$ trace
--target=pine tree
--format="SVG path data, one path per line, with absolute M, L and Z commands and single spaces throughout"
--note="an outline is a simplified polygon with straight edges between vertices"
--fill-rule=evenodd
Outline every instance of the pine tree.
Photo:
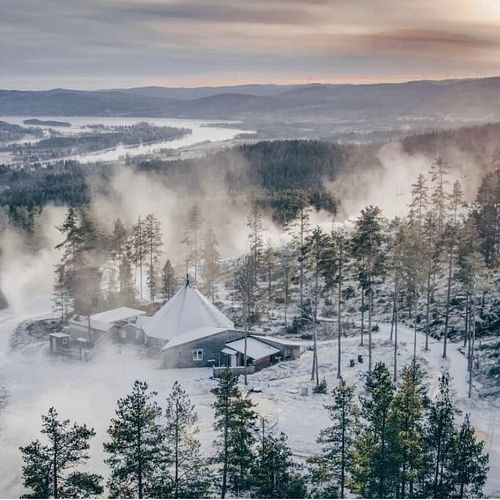
M 311 380 L 316 380 L 316 386 L 319 386 L 319 369 L 317 343 L 317 335 L 318 309 L 320 294 L 320 278 L 327 259 L 327 249 L 329 245 L 329 239 L 323 232 L 320 227 L 316 227 L 305 241 L 306 251 L 310 258 L 310 263 L 314 277 L 313 298 L 314 302 L 313 317 L 313 363 L 311 373 Z
M 195 203 L 188 213 L 185 228 L 185 235 L 182 242 L 186 247 L 186 274 L 188 274 L 191 263 L 194 270 L 193 276 L 195 285 L 197 285 L 199 258 L 199 237 L 201 228 L 204 221 L 199 205 Z
M 425 269 L 424 252 L 422 239 L 419 236 L 419 230 L 416 220 L 403 224 L 403 240 L 401 260 L 402 282 L 404 286 L 409 312 L 409 318 L 412 318 L 412 309 L 414 313 L 413 357 L 415 362 L 417 351 L 417 332 L 419 299 L 424 294 L 426 276 Z
M 267 287 L 268 291 L 267 295 L 268 303 L 270 306 L 272 298 L 272 289 L 273 275 L 274 269 L 276 262 L 276 255 L 271 241 L 268 241 L 267 245 L 264 251 L 263 257 L 263 261 L 265 268 L 266 275 L 267 281 Z
M 262 260 L 263 246 L 262 234 L 263 230 L 262 221 L 262 216 L 258 204 L 254 201 L 252 203 L 250 211 L 247 218 L 247 226 L 249 230 L 249 254 L 252 267 L 252 276 L 254 281 L 254 285 L 256 288 L 258 281 L 258 277 L 260 272 Z
M 478 498 L 482 497 L 482 490 L 486 482 L 487 477 L 489 457 L 484 451 L 484 441 L 478 441 L 475 435 L 475 431 L 471 424 L 469 415 L 466 415 L 462 424 L 458 431 L 454 437 L 450 454 L 449 474 L 451 490 L 447 496 L 454 498 Z
M 395 460 L 395 442 L 397 438 L 392 411 L 392 404 L 395 394 L 395 390 L 390 373 L 384 363 L 377 363 L 372 371 L 368 373 L 366 383 L 366 395 L 360 397 L 362 406 L 361 411 L 363 422 L 362 428 L 356 439 L 353 464 L 351 471 L 351 491 L 367 498 L 386 498 L 394 495 L 397 472 L 396 470 L 397 464 Z
M 486 264 L 493 269 L 500 264 L 500 168 L 498 168 L 498 161 L 496 161 L 496 165 L 492 167 L 492 171 L 485 175 L 478 190 L 476 201 L 476 206 L 473 214 L 477 229 L 481 237 L 481 250 L 484 256 Z
M 331 235 L 331 239 L 333 246 L 333 254 L 335 271 L 336 271 L 334 280 L 337 284 L 337 331 L 338 341 L 337 364 L 337 378 L 341 379 L 342 375 L 341 369 L 342 365 L 342 307 L 343 287 L 344 275 L 346 274 L 347 258 L 349 247 L 349 242 L 347 234 L 343 229 L 333 230 Z
M 218 249 L 218 242 L 214 231 L 210 227 L 204 235 L 203 246 L 203 277 L 207 293 L 213 302 L 215 301 L 216 289 L 216 283 L 220 275 L 220 255 Z
M 345 498 L 345 488 L 348 481 L 347 473 L 353 468 L 353 451 L 358 414 L 358 410 L 354 400 L 354 387 L 348 385 L 342 379 L 339 384 L 332 392 L 333 403 L 324 407 L 328 410 L 332 425 L 322 430 L 317 440 L 322 447 L 322 453 L 308 460 L 311 465 L 312 483 L 320 486 L 317 493 L 324 498 Z
M 160 278 L 159 260 L 162 252 L 161 248 L 163 246 L 160 222 L 152 214 L 148 214 L 144 222 L 144 232 L 145 256 L 148 260 L 147 277 L 147 282 L 151 301 L 154 302 L 155 296 L 158 290 Z
M 66 275 L 66 269 L 64 263 L 55 266 L 55 277 L 52 298 L 53 307 L 52 308 L 54 312 L 61 315 L 61 320 L 65 322 L 73 308 L 74 304 L 68 285 L 68 279 Z
M 359 276 L 362 292 L 367 291 L 368 295 L 368 315 L 369 357 L 368 370 L 372 371 L 372 324 L 373 302 L 374 287 L 376 283 L 376 279 L 383 274 L 384 268 L 384 256 L 382 250 L 383 238 L 383 220 L 381 210 L 377 207 L 370 206 L 363 209 L 359 218 L 357 219 L 355 229 L 352 238 L 353 253 L 355 257 L 361 265 L 361 271 Z
M 251 467 L 254 461 L 253 445 L 255 441 L 254 432 L 256 417 L 253 404 L 250 400 L 243 397 L 237 385 L 237 378 L 228 370 L 221 373 L 217 385 L 210 392 L 216 397 L 213 406 L 215 413 L 214 429 L 218 434 L 218 438 L 215 443 L 216 451 L 214 462 L 219 465 L 221 494 L 221 498 L 225 498 L 228 492 L 238 497 L 247 491 L 251 483 Z
M 61 243 L 57 244 L 55 248 L 64 251 L 59 265 L 64 269 L 64 285 L 69 294 L 75 299 L 76 280 L 77 274 L 86 264 L 84 249 L 84 239 L 80 228 L 77 211 L 73 208 L 69 208 L 65 219 L 62 225 L 57 227 L 58 231 L 63 235 L 64 239 Z
M 451 213 L 450 221 L 445 226 L 443 236 L 448 255 L 448 272 L 445 309 L 445 320 L 443 346 L 443 358 L 447 358 L 447 353 L 448 331 L 450 311 L 451 293 L 453 274 L 455 262 L 455 249 L 457 244 L 458 232 L 458 210 L 463 204 L 463 195 L 459 182 L 454 182 L 453 189 L 450 199 L 449 209 Z
M 155 491 L 158 471 L 164 469 L 168 459 L 164 446 L 163 431 L 159 422 L 162 410 L 154 400 L 156 393 L 148 391 L 148 385 L 144 382 L 136 381 L 130 394 L 117 401 L 116 417 L 112 419 L 108 432 L 110 440 L 104 444 L 104 449 L 110 456 L 105 461 L 111 471 L 107 484 L 113 497 L 135 497 L 142 498 Z M 163 480 L 166 480 L 163 473 Z
M 414 211 L 418 228 L 418 236 L 421 237 L 421 234 L 424 220 L 428 205 L 428 189 L 426 180 L 424 174 L 419 174 L 417 178 L 415 183 L 411 185 L 412 189 L 411 193 L 412 195 L 412 199 L 410 204 L 410 208 Z
M 259 498 L 305 498 L 306 494 L 306 489 L 304 479 L 297 471 L 297 466 L 293 461 L 292 452 L 287 443 L 287 437 L 283 432 L 276 435 L 271 431 L 266 432 L 264 419 L 262 419 L 262 433 L 260 441 L 256 451 L 256 455 L 252 469 L 252 496 Z
M 255 285 L 253 273 L 253 265 L 251 257 L 245 256 L 242 262 L 237 268 L 235 274 L 235 284 L 236 298 L 241 304 L 243 313 L 244 331 L 244 382 L 246 386 L 248 382 L 247 378 L 248 372 L 247 347 L 250 324 L 252 313 L 254 306 L 254 287 Z
M 302 315 L 304 308 L 304 299 L 305 269 L 307 258 L 307 251 L 306 240 L 310 232 L 310 226 L 309 222 L 310 214 L 310 209 L 304 196 L 300 196 L 298 200 L 298 207 L 297 216 L 287 228 L 292 237 L 291 245 L 296 257 L 299 267 L 299 305 Z
M 165 301 L 168 301 L 174 294 L 179 285 L 176 275 L 175 271 L 169 259 L 168 258 L 162 270 L 162 292 L 164 296 Z
M 88 459 L 89 441 L 95 434 L 94 429 L 89 429 L 86 425 L 70 424 L 69 420 L 59 420 L 58 413 L 54 408 L 50 408 L 47 414 L 42 416 L 42 428 L 41 432 L 45 437 L 46 444 L 37 440 L 20 449 L 23 456 L 23 485 L 31 491 L 23 497 L 28 498 L 82 498 L 100 495 L 104 491 L 101 485 L 102 477 L 96 474 L 73 470 Z
M 120 294 L 124 291 L 125 283 L 125 273 L 122 267 L 124 266 L 127 249 L 128 236 L 127 231 L 121 219 L 114 220 L 114 226 L 110 244 L 110 250 L 112 259 L 113 259 L 118 267 L 119 283 L 119 290 Z
M 434 282 L 434 277 L 437 271 L 437 267 L 439 252 L 437 241 L 437 227 L 435 214 L 430 210 L 425 216 L 422 234 L 422 247 L 423 253 L 422 257 L 426 263 L 424 267 L 425 277 L 425 297 L 426 302 L 425 319 L 425 350 L 429 351 L 430 319 L 430 309 L 435 287 Z
M 417 364 L 413 363 L 403 368 L 401 384 L 393 401 L 393 416 L 397 437 L 397 452 L 395 458 L 398 467 L 396 493 L 396 497 L 403 498 L 413 498 L 421 488 L 425 472 L 425 446 L 424 423 L 428 401 L 426 389 L 423 384 L 424 372 Z
M 442 157 L 438 157 L 432 164 L 429 171 L 431 178 L 432 185 L 431 196 L 431 205 L 436 218 L 436 229 L 438 240 L 443 235 L 444 227 L 446 213 L 447 199 L 446 187 L 448 183 L 447 177 L 449 173 L 449 168 L 447 163 Z
M 284 318 L 285 330 L 288 330 L 288 309 L 290 297 L 290 281 L 292 272 L 291 271 L 291 263 L 290 254 L 288 246 L 284 246 L 280 255 L 281 283 L 282 288 L 283 292 L 284 314 Z
M 139 269 L 139 284 L 140 296 L 141 302 L 143 299 L 143 269 L 146 253 L 147 252 L 145 238 L 145 233 L 144 222 L 139 215 L 137 222 L 133 228 L 132 242 L 133 254 L 133 261 L 135 266 L 136 274 Z
M 208 481 L 209 473 L 200 453 L 200 443 L 197 438 L 198 428 L 196 427 L 197 417 L 190 399 L 179 383 L 175 382 L 168 398 L 165 410 L 165 437 L 166 443 L 171 451 L 172 466 L 170 468 L 168 476 L 173 478 L 172 488 L 162 492 L 157 496 L 179 498 L 201 498 L 207 494 L 209 485 Z
M 405 233 L 402 221 L 398 218 L 393 221 L 392 225 L 395 233 L 392 239 L 390 249 L 390 267 L 392 271 L 394 285 L 391 330 L 391 338 L 394 342 L 393 371 L 393 381 L 397 380 L 398 367 L 397 363 L 398 357 L 398 346 L 399 307 L 400 289 L 400 284 L 402 279 L 403 269 L 403 258 Z
M 124 251 L 121 259 L 119 280 L 121 284 L 121 302 L 129 306 L 134 306 L 136 303 L 136 297 L 137 291 L 132 269 L 134 259 L 133 255 L 134 255 L 133 243 L 130 238 L 126 242 Z
M 423 494 L 437 498 L 445 498 L 450 488 L 450 481 L 449 472 L 452 448 L 455 430 L 455 416 L 458 412 L 455 405 L 454 395 L 450 386 L 450 376 L 446 373 L 440 378 L 439 385 L 439 391 L 435 399 L 431 402 L 429 416 L 426 425 L 426 447 L 428 476 L 426 488 Z

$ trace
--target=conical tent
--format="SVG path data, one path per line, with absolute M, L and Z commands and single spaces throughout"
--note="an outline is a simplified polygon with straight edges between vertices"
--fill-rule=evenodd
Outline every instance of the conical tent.
M 155 314 L 144 326 L 144 330 L 147 336 L 162 339 L 167 341 L 197 329 L 209 327 L 216 329 L 234 329 L 234 324 L 196 289 L 188 282 L 163 306 Z

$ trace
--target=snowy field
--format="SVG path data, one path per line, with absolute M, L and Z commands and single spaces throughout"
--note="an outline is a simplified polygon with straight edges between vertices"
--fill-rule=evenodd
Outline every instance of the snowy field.
M 89 470 L 99 471 L 106 476 L 101 443 L 106 439 L 106 430 L 114 411 L 116 399 L 126 394 L 135 379 L 146 380 L 158 393 L 158 401 L 162 403 L 177 379 L 188 392 L 197 408 L 202 442 L 208 454 L 213 440 L 211 398 L 209 391 L 214 384 L 209 378 L 211 371 L 206 369 L 164 370 L 157 368 L 154 361 L 138 357 L 135 349 L 114 346 L 88 363 L 74 362 L 48 356 L 46 343 L 32 344 L 16 351 L 8 351 L 8 339 L 12 331 L 21 320 L 46 313 L 50 307 L 45 297 L 24 305 L 22 315 L 10 310 L 0 311 L 0 480 L 0 497 L 17 497 L 23 492 L 20 481 L 21 459 L 18 447 L 38 437 L 41 414 L 46 412 L 50 406 L 55 406 L 61 416 L 93 426 L 98 434 L 93 441 Z M 263 392 L 252 395 L 260 415 L 288 434 L 290 444 L 296 455 L 302 457 L 308 456 L 317 449 L 315 440 L 320 430 L 328 424 L 328 416 L 322 405 L 329 401 L 328 395 L 312 395 L 310 377 L 312 351 L 306 351 L 299 360 L 274 366 L 249 377 L 249 387 L 259 387 Z M 476 398 L 467 400 L 466 360 L 454 344 L 450 345 L 448 360 L 441 360 L 442 345 L 432 342 L 430 352 L 422 353 L 423 337 L 418 335 L 418 360 L 429 372 L 428 384 L 432 395 L 437 389 L 438 375 L 448 369 L 454 380 L 454 386 L 464 412 L 468 412 L 481 437 L 485 439 L 491 467 L 485 493 L 489 496 L 500 496 L 500 432 L 496 427 L 496 419 L 500 412 L 499 403 Z M 366 368 L 367 349 L 359 347 L 359 338 L 350 337 L 343 340 L 343 374 L 349 383 L 355 383 L 360 389 L 363 385 L 363 372 Z M 320 342 L 319 353 L 321 377 L 325 377 L 330 389 L 336 385 L 336 340 Z M 392 368 L 393 347 L 389 340 L 389 325 L 380 324 L 380 331 L 374 334 L 374 361 L 383 360 Z M 413 332 L 402 326 L 399 334 L 400 344 L 399 367 L 403 367 L 411 358 L 413 351 Z M 364 354 L 365 364 L 348 367 L 349 359 L 357 358 L 357 354 Z M 301 396 L 303 386 L 309 388 L 309 396 Z

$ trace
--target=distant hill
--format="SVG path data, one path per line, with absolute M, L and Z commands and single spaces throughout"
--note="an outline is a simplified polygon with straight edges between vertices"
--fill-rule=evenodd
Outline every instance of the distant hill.
M 151 87 L 90 91 L 59 89 L 44 91 L 30 91 L 0 90 L 0 115 L 54 115 L 143 116 L 160 116 L 209 119 L 248 119 L 299 120 L 312 121 L 336 119 L 397 119 L 401 116 L 447 119 L 451 120 L 456 116 L 484 121 L 497 119 L 500 115 L 500 77 L 480 79 L 433 81 L 419 81 L 389 84 L 343 85 L 318 84 L 300 85 L 245 85 L 230 87 L 177 88 Z

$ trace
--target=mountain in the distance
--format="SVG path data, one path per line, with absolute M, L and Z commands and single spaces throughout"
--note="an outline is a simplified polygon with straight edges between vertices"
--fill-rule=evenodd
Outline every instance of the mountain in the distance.
M 399 116 L 428 117 L 456 116 L 484 120 L 497 119 L 500 115 L 500 77 L 480 79 L 432 81 L 417 81 L 401 83 L 369 84 L 247 85 L 228 87 L 175 88 L 153 87 L 88 91 L 60 89 L 35 91 L 0 90 L 0 115 L 47 115 L 147 116 L 156 116 L 212 119 L 248 119 L 253 120 L 271 118 L 275 120 L 316 120 L 374 118 L 395 118 Z

